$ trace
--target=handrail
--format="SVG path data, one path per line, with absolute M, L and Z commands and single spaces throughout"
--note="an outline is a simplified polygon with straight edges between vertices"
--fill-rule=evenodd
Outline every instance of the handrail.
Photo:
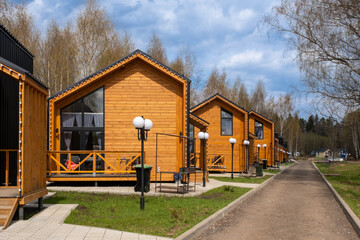
M 9 165 L 10 158 L 9 153 L 12 152 L 18 152 L 18 149 L 0 149 L 0 152 L 5 152 L 5 187 L 7 187 L 9 186 L 10 168 L 10 163 Z M 18 154 L 17 157 L 16 162 L 18 159 Z M 18 180 L 17 183 L 18 185 Z M 16 172 L 18 172 L 17 170 Z
M 47 175 L 67 173 L 76 174 L 84 174 L 91 173 L 95 176 L 97 173 L 106 174 L 126 174 L 135 173 L 132 165 L 137 159 L 141 157 L 141 152 L 137 151 L 110 151 L 102 150 L 86 151 L 82 150 L 66 151 L 63 150 L 59 151 L 47 151 Z M 84 155 L 81 160 L 77 163 L 72 162 L 71 157 L 73 155 Z M 105 162 L 110 169 L 98 169 L 97 164 L 100 162 Z M 86 164 L 86 162 L 91 162 L 92 166 L 90 169 L 81 169 L 81 166 Z M 129 157 L 130 153 L 134 157 Z M 60 157 L 66 154 L 66 157 Z M 127 158 L 123 158 L 125 154 Z M 65 163 L 62 161 L 66 160 Z
M 223 163 L 225 156 L 221 154 L 208 154 L 211 155 L 216 156 L 220 156 L 217 160 L 213 161 L 212 162 L 212 158 L 209 158 L 208 164 L 208 168 L 211 168 L 215 166 L 218 167 L 224 167 L 224 163 Z M 221 164 L 218 164 L 219 163 Z

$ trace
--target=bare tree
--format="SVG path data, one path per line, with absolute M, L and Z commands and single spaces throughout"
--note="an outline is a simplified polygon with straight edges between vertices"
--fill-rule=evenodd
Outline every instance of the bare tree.
M 264 22 L 271 26 L 273 30 L 285 35 L 290 47 L 297 51 L 297 62 L 302 73 L 304 73 L 304 81 L 308 87 L 306 91 L 310 93 L 314 93 L 341 103 L 346 106 L 356 107 L 360 107 L 360 27 L 359 23 L 360 19 L 360 1 L 356 0 L 282 0 L 280 4 L 274 7 L 270 13 L 264 17 Z
M 251 101 L 251 105 L 253 109 L 254 110 L 262 114 L 264 114 L 266 110 L 265 103 L 266 95 L 266 91 L 263 82 L 260 80 L 258 80 L 256 87 L 253 92 L 252 94 Z
M 282 137 L 284 134 L 284 130 L 288 127 L 287 125 L 287 121 L 292 112 L 294 108 L 293 102 L 291 97 L 290 94 L 283 95 L 285 96 L 280 95 L 275 101 L 270 104 L 268 104 L 270 109 L 274 112 L 273 113 L 277 115 L 277 123 L 279 127 L 279 132 Z
M 147 52 L 151 57 L 162 63 L 166 65 L 168 64 L 168 61 L 165 48 L 164 49 L 161 39 L 157 36 L 158 35 L 154 32 L 152 36 L 148 45 Z
M 204 91 L 203 91 L 205 98 L 207 98 L 214 94 L 218 93 L 226 97 L 228 97 L 228 82 L 226 78 L 227 77 L 226 72 L 224 69 L 220 74 L 217 68 L 213 68 L 213 69 L 206 83 L 206 85 Z

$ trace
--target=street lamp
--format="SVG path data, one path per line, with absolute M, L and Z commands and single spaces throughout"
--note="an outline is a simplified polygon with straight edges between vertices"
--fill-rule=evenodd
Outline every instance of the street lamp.
M 260 149 L 261 145 L 259 144 L 257 144 L 258 154 L 257 153 L 258 157 L 258 161 L 259 163 L 260 155 Z
M 209 134 L 206 132 L 199 132 L 198 134 L 198 138 L 202 141 L 203 153 L 203 187 L 206 187 L 205 176 L 205 163 L 206 165 L 205 158 L 205 143 L 208 138 L 209 138 Z
M 248 173 L 249 163 L 249 146 L 250 142 L 248 140 L 244 140 L 243 143 L 246 147 L 246 159 L 247 165 L 246 170 Z
M 234 144 L 236 143 L 236 139 L 234 138 L 230 138 L 229 141 L 232 147 L 232 158 L 231 173 L 231 177 L 233 180 L 233 156 Z M 239 166 L 239 172 L 240 170 L 240 164 Z
M 265 156 L 264 154 L 265 158 L 263 159 L 267 160 L 266 156 L 266 152 L 267 144 L 263 144 L 263 146 L 265 150 L 264 149 L 265 152 Z
M 151 120 L 149 119 L 145 119 L 142 117 L 135 117 L 133 120 L 133 125 L 137 130 L 138 128 L 138 140 L 141 141 L 141 189 L 140 206 L 140 210 L 144 210 L 145 201 L 144 196 L 144 141 L 147 141 L 148 133 L 148 131 L 152 128 L 153 124 Z

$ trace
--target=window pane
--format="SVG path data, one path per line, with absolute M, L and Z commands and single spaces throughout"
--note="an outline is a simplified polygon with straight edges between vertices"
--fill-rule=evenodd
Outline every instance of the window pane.
M 84 126 L 87 127 L 103 127 L 103 107 L 104 109 L 103 103 L 104 105 L 103 98 L 103 88 L 100 88 L 94 92 L 84 98 Z
M 263 124 L 255 120 L 255 136 L 259 139 L 263 139 Z
M 224 135 L 232 135 L 232 119 L 222 119 L 221 134 Z
M 231 118 L 233 118 L 232 114 L 224 110 L 221 110 L 221 135 L 232 135 L 233 129 L 233 123 L 232 125 L 233 119 Z
M 75 127 L 73 126 L 81 127 L 82 125 L 82 103 L 80 99 L 72 104 L 62 109 L 61 111 L 62 127 Z
M 221 117 L 224 118 L 232 118 L 232 114 L 226 111 L 222 110 L 221 113 Z
M 102 150 L 103 137 L 103 133 L 99 131 L 85 131 L 85 150 Z

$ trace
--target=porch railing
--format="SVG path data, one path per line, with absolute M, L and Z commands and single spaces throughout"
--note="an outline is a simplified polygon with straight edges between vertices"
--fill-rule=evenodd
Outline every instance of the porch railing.
M 88 173 L 97 174 L 126 174 L 135 173 L 134 164 L 140 163 L 141 155 L 140 151 L 92 151 L 73 150 L 75 151 L 47 151 L 47 175 L 56 174 L 90 174 Z M 74 156 L 78 157 L 76 161 L 74 160 Z
M 209 154 L 208 165 L 208 169 L 220 169 L 225 168 L 224 162 L 225 160 L 225 156 L 221 154 Z
M 19 157 L 18 153 L 18 149 L 0 149 L 0 153 L 5 153 L 5 187 L 8 187 L 10 183 L 10 179 L 9 181 L 10 175 L 10 152 L 16 152 L 17 154 L 17 156 L 16 161 L 17 161 Z

